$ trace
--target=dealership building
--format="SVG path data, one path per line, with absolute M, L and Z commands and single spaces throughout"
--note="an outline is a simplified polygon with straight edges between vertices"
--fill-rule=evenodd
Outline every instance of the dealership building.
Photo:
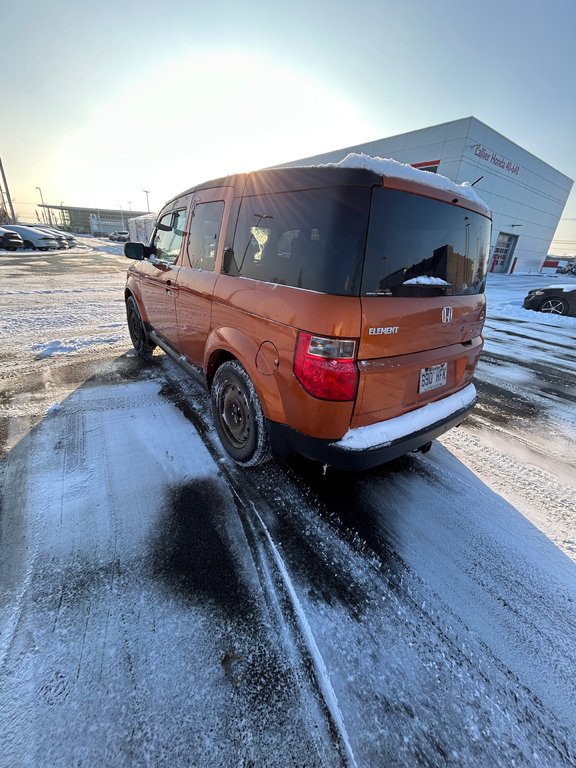
M 529 273 L 541 270 L 572 187 L 573 180 L 475 118 L 469 117 L 407 133 L 284 163 L 282 167 L 312 164 L 334 163 L 341 160 L 349 153 L 359 153 L 392 159 L 428 171 L 440 174 L 457 183 L 474 183 L 474 189 L 486 202 L 493 214 L 493 226 L 489 266 L 490 271 L 505 273 Z
M 41 209 L 44 223 L 71 232 L 79 234 L 91 234 L 95 236 L 105 236 L 114 231 L 128 231 L 128 220 L 133 217 L 143 215 L 144 211 L 137 211 L 117 209 L 90 208 L 74 206 L 68 206 L 63 204 L 57 205 L 39 204 L 37 208 Z

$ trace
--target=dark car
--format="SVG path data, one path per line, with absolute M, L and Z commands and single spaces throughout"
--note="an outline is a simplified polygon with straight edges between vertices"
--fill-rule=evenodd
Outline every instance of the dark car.
M 11 230 L 0 227 L 0 250 L 4 250 L 13 251 L 24 248 L 24 243 L 20 234 Z
M 523 302 L 523 308 L 551 314 L 560 315 L 566 315 L 576 317 L 576 283 L 570 284 L 559 284 L 529 291 Z

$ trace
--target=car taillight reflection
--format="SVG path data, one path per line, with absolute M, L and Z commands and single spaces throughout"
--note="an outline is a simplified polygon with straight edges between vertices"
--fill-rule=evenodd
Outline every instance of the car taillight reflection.
M 301 331 L 298 335 L 294 363 L 294 374 L 305 389 L 313 396 L 321 399 L 337 401 L 354 400 L 358 379 L 358 369 L 356 363 L 356 340 L 332 338 L 315 336 Z

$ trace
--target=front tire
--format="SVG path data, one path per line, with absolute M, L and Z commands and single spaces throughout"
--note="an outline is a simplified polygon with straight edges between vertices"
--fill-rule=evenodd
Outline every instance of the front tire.
M 272 457 L 268 435 L 261 406 L 253 384 L 247 372 L 237 360 L 231 360 L 222 364 L 215 373 L 211 388 L 212 413 L 217 432 L 224 449 L 237 464 L 244 467 L 253 467 L 269 461 Z
M 145 358 L 150 358 L 156 345 L 150 341 L 136 302 L 132 296 L 129 296 L 126 301 L 127 322 L 130 336 L 133 345 L 139 355 Z
M 549 297 L 542 302 L 539 306 L 539 311 L 549 314 L 562 315 L 566 315 L 568 312 L 568 305 L 561 297 Z

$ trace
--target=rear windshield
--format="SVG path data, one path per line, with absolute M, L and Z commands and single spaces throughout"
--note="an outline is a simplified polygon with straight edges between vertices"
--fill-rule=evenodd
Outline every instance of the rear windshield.
M 371 191 L 369 187 L 353 187 L 347 186 L 252 196 L 242 200 L 233 249 L 237 275 L 254 279 L 338 295 L 359 295 Z
M 398 296 L 413 297 L 476 294 L 484 292 L 491 230 L 490 219 L 462 208 L 410 193 L 375 187 L 373 191 L 370 221 L 362 283 L 362 296 Z

